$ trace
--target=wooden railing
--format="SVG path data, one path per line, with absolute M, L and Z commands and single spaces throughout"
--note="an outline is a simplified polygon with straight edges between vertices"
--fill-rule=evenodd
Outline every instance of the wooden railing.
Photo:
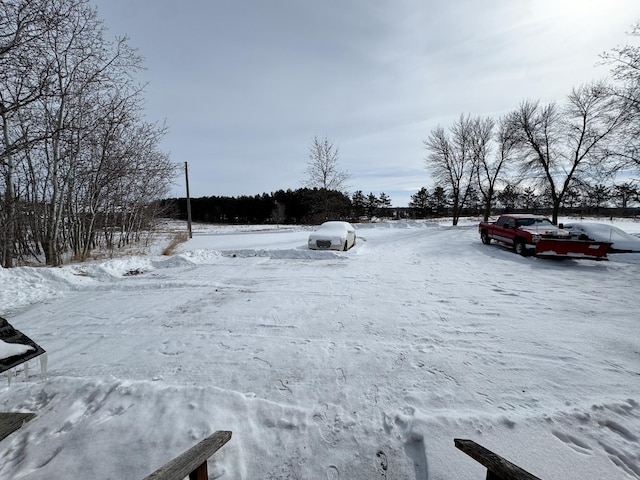
M 148 476 L 143 480 L 181 480 L 188 476 L 190 480 L 208 480 L 207 460 L 231 439 L 232 431 L 217 431 Z M 487 468 L 486 480 L 542 480 L 535 476 L 491 451 L 471 440 L 461 439 L 454 439 L 455 446 Z
M 486 480 L 541 480 L 540 478 L 533 475 L 491 451 L 471 440 L 461 439 L 454 439 L 455 446 L 487 468 L 487 473 Z
M 206 438 L 196 445 L 175 458 L 153 473 L 143 480 L 182 480 L 187 476 L 192 480 L 208 480 L 207 460 L 231 439 L 232 431 L 217 431 L 210 436 Z

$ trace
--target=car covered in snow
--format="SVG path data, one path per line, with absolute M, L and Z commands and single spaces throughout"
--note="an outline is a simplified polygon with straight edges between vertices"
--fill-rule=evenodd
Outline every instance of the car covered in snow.
M 584 236 L 592 240 L 612 243 L 607 253 L 617 253 L 640 252 L 640 238 L 630 234 L 615 226 L 602 223 L 582 222 L 576 222 L 574 223 L 565 223 L 562 225 L 565 230 Z
M 321 250 L 347 250 L 354 246 L 356 241 L 356 232 L 354 227 L 349 222 L 341 221 L 329 221 L 320 225 L 309 235 L 308 244 L 308 249 Z

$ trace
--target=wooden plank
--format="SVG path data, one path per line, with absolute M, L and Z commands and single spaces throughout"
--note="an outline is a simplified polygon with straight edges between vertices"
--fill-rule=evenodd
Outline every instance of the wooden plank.
M 494 480 L 542 480 L 535 476 L 491 451 L 471 440 L 463 439 L 454 439 L 455 446 L 487 468 L 488 472 L 486 478 Z
M 228 431 L 216 431 L 210 436 L 206 438 L 196 445 L 175 458 L 147 477 L 143 480 L 181 480 L 188 476 L 197 480 L 204 473 L 206 479 L 206 463 L 208 459 L 231 439 L 232 432 Z M 191 477 L 193 473 L 198 476 Z
M 208 480 L 208 473 L 207 462 L 206 460 L 203 464 L 194 471 L 190 473 L 189 478 L 189 480 Z
M 36 415 L 33 413 L 10 413 L 0 412 L 0 441 L 23 426 L 27 422 L 34 418 Z

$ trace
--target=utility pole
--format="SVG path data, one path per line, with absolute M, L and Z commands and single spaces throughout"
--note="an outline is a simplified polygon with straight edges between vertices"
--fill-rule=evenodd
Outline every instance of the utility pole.
M 189 183 L 188 170 L 188 166 L 187 162 L 184 162 L 185 169 L 186 189 L 187 214 L 189 239 L 193 238 L 192 237 L 192 229 L 191 208 L 190 202 Z

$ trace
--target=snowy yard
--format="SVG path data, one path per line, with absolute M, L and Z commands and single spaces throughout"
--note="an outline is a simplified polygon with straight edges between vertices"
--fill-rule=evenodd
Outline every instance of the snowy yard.
M 309 229 L 302 227 L 240 231 L 230 228 L 197 226 L 193 237 L 172 256 L 138 256 L 52 268 L 0 269 L 0 315 L 48 351 L 48 378 L 42 381 L 34 359 L 30 378 L 0 383 L 0 411 L 36 412 L 37 417 L 0 443 L 0 479 L 74 478 L 141 479 L 215 430 L 232 430 L 233 438 L 209 462 L 210 479 L 376 479 L 481 480 L 487 470 L 454 447 L 453 438 L 470 438 L 544 479 L 640 479 L 640 254 L 611 255 L 608 262 L 522 258 L 499 246 L 481 244 L 475 222 L 453 228 L 424 221 L 357 225 L 358 244 L 348 252 L 309 251 L 306 246 Z M 640 233 L 640 223 L 615 223 L 630 233 Z

